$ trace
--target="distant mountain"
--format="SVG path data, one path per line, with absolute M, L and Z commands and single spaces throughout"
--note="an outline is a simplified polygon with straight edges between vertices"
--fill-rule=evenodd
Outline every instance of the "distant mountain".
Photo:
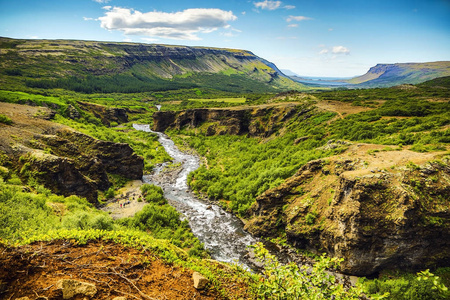
M 438 61 L 440 62 L 417 63 L 378 64 L 370 69 L 366 74 L 347 80 L 347 82 L 358 87 L 386 87 L 404 84 L 418 84 L 439 77 L 450 76 L 450 61 Z
M 281 69 L 281 70 L 285 75 L 290 77 L 295 76 L 299 76 L 299 75 L 292 71 L 287 69 Z
M 271 92 L 306 89 L 303 85 L 292 80 L 286 76 L 273 64 L 245 50 L 147 44 L 105 42 L 70 40 L 28 40 L 0 38 L 0 81 L 9 84 L 19 84 L 37 88 L 61 88 L 85 93 L 108 92 L 142 92 L 189 88 L 211 89 L 229 92 Z

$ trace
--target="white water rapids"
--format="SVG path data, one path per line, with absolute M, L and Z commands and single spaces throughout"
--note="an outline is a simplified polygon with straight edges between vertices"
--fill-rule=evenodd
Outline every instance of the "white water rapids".
M 150 175 L 145 175 L 142 180 L 146 183 L 153 183 L 162 187 L 166 198 L 172 206 L 182 213 L 189 222 L 193 232 L 199 239 L 210 253 L 213 259 L 224 262 L 236 262 L 248 269 L 252 263 L 245 258 L 248 246 L 259 241 L 243 230 L 243 224 L 239 219 L 216 205 L 208 203 L 197 198 L 192 192 L 188 190 L 187 181 L 187 175 L 196 169 L 200 166 L 199 158 L 193 155 L 181 152 L 170 138 L 163 133 L 151 131 L 148 125 L 144 125 L 132 124 L 135 129 L 147 132 L 152 132 L 158 135 L 159 141 L 163 146 L 168 154 L 172 157 L 174 163 L 181 163 L 182 167 L 174 182 L 170 180 L 159 180 L 155 178 L 164 167 L 163 165 L 156 169 L 154 174 Z

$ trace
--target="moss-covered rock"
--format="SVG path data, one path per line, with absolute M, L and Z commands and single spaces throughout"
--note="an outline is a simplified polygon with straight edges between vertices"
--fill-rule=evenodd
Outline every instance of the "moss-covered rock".
M 412 269 L 439 266 L 450 266 L 450 170 L 448 160 L 423 162 L 419 165 L 412 164 L 383 169 L 376 168 L 353 153 L 350 157 L 343 156 L 309 162 L 294 175 L 278 187 L 267 191 L 258 197 L 250 212 L 250 219 L 245 228 L 258 236 L 275 236 L 280 232 L 285 232 L 289 242 L 299 248 L 303 248 L 318 253 L 326 251 L 329 255 L 345 259 L 340 268 L 343 272 L 356 275 L 370 275 L 384 269 L 397 268 Z M 395 152 L 389 155 L 403 157 L 411 155 L 418 159 L 421 154 Z

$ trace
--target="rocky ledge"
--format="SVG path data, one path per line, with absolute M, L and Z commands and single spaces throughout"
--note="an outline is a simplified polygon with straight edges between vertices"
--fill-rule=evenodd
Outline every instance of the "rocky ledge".
M 118 175 L 130 179 L 141 179 L 143 174 L 143 158 L 137 155 L 128 144 L 99 140 L 76 131 L 68 127 L 45 120 L 41 115 L 45 116 L 48 109 L 14 104 L 0 103 L 0 112 L 3 112 L 11 118 L 13 122 L 10 126 L 0 125 L 0 132 L 3 138 L 0 142 L 0 153 L 5 161 L 9 159 L 9 163 L 5 163 L 11 170 L 15 170 L 24 181 L 33 178 L 55 193 L 67 196 L 75 194 L 84 197 L 93 204 L 97 204 L 97 190 L 107 190 L 111 185 L 109 175 Z
M 344 155 L 323 160 L 312 161 L 300 168 L 297 173 L 278 187 L 267 191 L 258 197 L 249 214 L 250 219 L 246 226 L 247 231 L 259 236 L 276 236 L 280 231 L 285 232 L 289 242 L 297 247 L 317 253 L 327 252 L 331 256 L 344 258 L 340 271 L 349 274 L 363 276 L 375 274 L 381 270 L 399 268 L 413 270 L 428 268 L 450 266 L 450 170 L 448 157 L 436 159 L 432 154 L 415 153 L 407 150 L 382 152 L 370 155 L 357 150 L 358 147 L 366 150 L 377 145 L 352 145 Z
M 236 135 L 247 134 L 250 136 L 264 136 L 268 137 L 284 126 L 284 123 L 293 118 L 301 116 L 306 118 L 311 108 L 303 108 L 301 105 L 292 103 L 285 103 L 277 105 L 267 105 L 233 108 L 195 109 L 191 109 L 180 111 L 159 111 L 154 113 L 153 118 L 154 122 L 152 130 L 162 132 L 168 129 L 180 129 L 184 128 L 195 129 L 199 132 L 209 136 L 213 135 L 236 134 Z

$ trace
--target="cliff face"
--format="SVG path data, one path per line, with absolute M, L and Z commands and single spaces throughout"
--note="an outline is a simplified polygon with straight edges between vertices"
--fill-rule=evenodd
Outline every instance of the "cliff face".
M 403 268 L 413 270 L 419 268 L 438 266 L 442 267 L 450 265 L 450 169 L 447 161 L 426 161 L 432 158 L 407 151 L 403 154 L 398 152 L 377 154 L 382 161 L 385 155 L 395 168 L 373 167 L 377 164 L 363 157 L 358 159 L 357 151 L 350 155 L 309 162 L 294 175 L 278 187 L 267 191 L 258 197 L 250 212 L 250 219 L 246 226 L 247 230 L 259 236 L 275 236 L 279 230 L 285 231 L 288 241 L 297 247 L 320 253 L 326 251 L 329 255 L 345 259 L 341 267 L 343 272 L 355 275 L 370 275 L 384 269 Z M 401 159 L 396 157 L 410 158 L 422 164 L 396 165 Z M 349 149 L 355 150 L 356 144 Z
M 0 103 L 0 111 L 11 117 L 13 125 L 0 127 L 0 132 L 5 139 L 0 142 L 0 150 L 7 155 L 14 162 L 13 168 L 17 170 L 23 179 L 35 178 L 39 182 L 56 193 L 68 196 L 74 194 L 85 197 L 92 203 L 97 204 L 97 190 L 107 190 L 111 185 L 107 174 L 115 174 L 131 179 L 141 179 L 143 174 L 143 158 L 137 155 L 128 144 L 110 142 L 99 140 L 73 130 L 67 127 L 44 120 L 34 118 L 38 112 L 42 114 L 43 107 L 32 107 L 14 104 Z
M 91 112 L 94 116 L 100 119 L 105 126 L 110 126 L 111 122 L 115 122 L 119 124 L 128 122 L 127 110 L 122 108 L 117 108 L 100 105 L 84 102 L 77 101 L 79 107 L 85 111 Z
M 196 128 L 201 132 L 207 135 L 238 134 L 247 134 L 251 136 L 270 136 L 279 129 L 282 128 L 284 123 L 293 117 L 303 115 L 307 116 L 309 109 L 303 109 L 299 104 L 284 104 L 280 105 L 268 105 L 243 108 L 213 109 L 191 109 L 177 112 L 171 111 L 163 111 L 155 112 L 153 116 L 153 130 L 162 132 L 168 129 L 179 129 L 187 127 L 192 129 Z

